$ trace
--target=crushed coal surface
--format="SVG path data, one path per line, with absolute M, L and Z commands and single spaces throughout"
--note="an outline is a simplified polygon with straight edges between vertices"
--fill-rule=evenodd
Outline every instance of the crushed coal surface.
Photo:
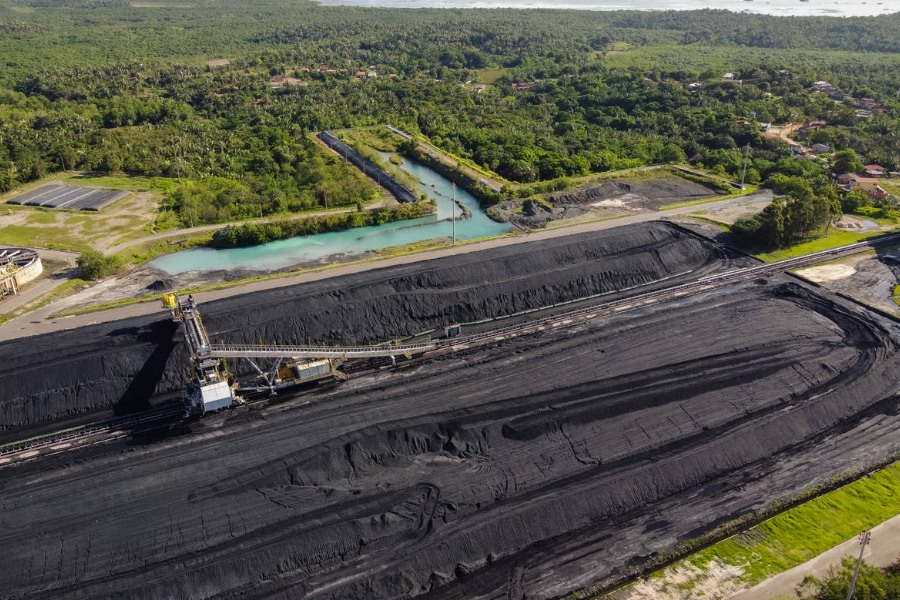
M 611 291 L 679 281 L 733 266 L 717 246 L 674 225 L 656 222 L 589 234 L 570 236 L 382 269 L 317 282 L 229 298 L 202 305 L 204 321 L 213 341 L 294 344 L 335 344 L 380 343 L 453 324 L 478 321 Z M 59 420 L 129 413 L 152 406 L 159 398 L 177 394 L 189 373 L 182 335 L 161 307 L 159 316 L 98 325 L 0 344 L 0 431 L 15 432 Z
M 291 405 L 217 415 L 192 426 L 192 434 L 118 453 L 114 448 L 66 465 L 35 464 L 0 471 L 0 598 L 33 598 L 554 598 L 609 577 L 643 556 L 812 483 L 822 482 L 854 463 L 881 459 L 899 450 L 897 345 L 889 329 L 863 310 L 797 284 L 746 285 L 646 309 L 639 315 L 607 315 L 569 328 L 558 327 L 434 361 L 412 370 L 359 379 Z

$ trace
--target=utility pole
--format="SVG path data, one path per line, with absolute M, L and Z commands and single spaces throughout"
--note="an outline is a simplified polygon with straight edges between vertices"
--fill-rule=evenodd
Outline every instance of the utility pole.
M 746 176 L 750 145 L 749 146 L 749 142 L 746 147 L 745 155 L 745 159 L 743 169 L 741 184 L 741 191 L 743 192 L 745 188 L 744 185 Z
M 863 554 L 866 546 L 871 540 L 871 531 L 866 531 L 859 535 L 859 539 L 861 547 L 859 555 L 847 596 L 846 595 L 846 600 L 852 600 L 855 589 L 855 587 L 863 558 Z
M 455 234 L 455 218 L 456 196 L 456 186 L 455 182 L 452 182 L 452 220 L 451 218 L 452 226 L 452 246 L 455 246 L 456 237 Z

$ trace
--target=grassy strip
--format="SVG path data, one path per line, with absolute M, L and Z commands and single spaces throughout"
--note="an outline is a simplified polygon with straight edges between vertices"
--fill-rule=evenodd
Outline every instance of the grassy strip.
M 216 231 L 210 231 L 205 233 L 193 234 L 188 232 L 181 236 L 141 243 L 127 248 L 115 254 L 125 263 L 140 265 L 167 254 L 196 247 L 209 245 Z
M 780 514 L 744 532 L 722 541 L 685 559 L 672 567 L 692 566 L 703 571 L 713 560 L 742 568 L 744 573 L 737 580 L 750 587 L 768 578 L 805 562 L 865 530 L 900 514 L 900 463 L 896 463 L 877 472 Z
M 867 232 L 853 232 L 832 228 L 828 235 L 808 242 L 797 244 L 787 248 L 765 253 L 751 253 L 757 258 L 765 262 L 773 262 L 816 252 L 826 250 L 885 235 L 885 231 L 876 230 Z
M 900 305 L 900 285 L 895 285 L 893 289 L 893 291 L 892 298 L 895 303 L 895 304 Z
M 600 599 L 632 583 L 636 577 L 645 575 L 660 576 L 663 569 L 690 566 L 694 558 L 738 537 L 748 540 L 750 530 L 770 522 L 778 524 L 791 522 L 794 511 L 818 499 L 835 506 L 835 511 L 827 511 L 816 504 L 807 515 L 844 519 L 845 511 L 862 510 L 868 524 L 839 540 L 841 542 L 867 528 L 887 520 L 900 512 L 900 453 L 861 469 L 838 474 L 823 483 L 770 503 L 760 509 L 747 513 L 732 521 L 721 524 L 711 531 L 681 543 L 672 549 L 655 554 L 642 565 L 630 566 L 595 586 L 566 595 L 565 600 Z M 818 536 L 825 522 L 819 521 L 813 525 L 805 524 L 810 537 Z M 880 508 L 861 508 L 860 506 L 879 494 L 890 494 L 877 500 Z M 792 537 L 787 535 L 773 538 L 773 543 L 795 541 L 801 534 L 796 532 Z M 837 544 L 833 543 L 810 556 L 814 556 Z M 854 527 L 860 527 L 860 522 L 851 522 Z M 775 519 L 784 514 L 785 521 Z M 751 560 L 757 560 L 750 552 Z

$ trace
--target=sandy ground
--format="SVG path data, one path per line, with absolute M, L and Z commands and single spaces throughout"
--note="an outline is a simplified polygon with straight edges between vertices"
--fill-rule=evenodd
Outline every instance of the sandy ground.
M 834 226 L 838 228 L 846 230 L 860 232 L 873 230 L 879 227 L 878 223 L 867 219 L 862 219 L 849 215 L 843 215 L 839 222 Z
M 739 587 L 735 580 L 744 573 L 740 567 L 726 564 L 718 561 L 713 561 L 703 570 L 693 567 L 680 567 L 667 570 L 664 577 L 643 579 L 628 588 L 614 595 L 615 600 L 692 600 L 696 598 L 702 598 L 706 600 L 722 600 L 731 596 Z
M 773 196 L 771 191 L 765 190 L 751 195 L 736 199 L 732 202 L 719 206 L 712 207 L 700 206 L 696 207 L 694 214 L 711 220 L 730 225 L 734 223 L 738 218 L 751 216 L 763 210 L 767 205 L 771 203 Z
M 28 234 L 34 239 L 33 247 L 53 246 L 62 247 L 76 247 L 80 243 L 99 251 L 106 252 L 115 246 L 123 237 L 138 238 L 144 235 L 156 220 L 157 206 L 150 192 L 137 192 L 125 197 L 99 212 L 63 210 L 54 211 L 20 210 L 0 211 L 0 237 L 4 226 L 28 227 L 32 232 Z M 64 183 L 60 181 L 48 181 L 47 184 Z
M 900 308 L 893 299 L 894 287 L 900 283 L 900 255 L 896 255 L 896 250 L 884 250 L 875 255 L 860 255 L 836 262 L 798 270 L 796 274 L 823 285 L 829 289 L 845 294 L 865 304 L 877 307 L 889 313 L 900 316 Z
M 859 538 L 852 538 L 814 558 L 785 572 L 775 576 L 751 588 L 726 597 L 736 600 L 777 600 L 783 597 L 795 598 L 794 590 L 807 574 L 822 578 L 828 574 L 829 568 L 839 565 L 842 558 L 850 556 L 856 559 L 859 554 Z M 900 515 L 873 528 L 871 542 L 867 546 L 863 556 L 865 561 L 870 565 L 884 568 L 900 561 Z

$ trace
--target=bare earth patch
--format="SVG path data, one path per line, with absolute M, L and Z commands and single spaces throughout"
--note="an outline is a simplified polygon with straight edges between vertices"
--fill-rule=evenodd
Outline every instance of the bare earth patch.
M 884 253 L 877 255 L 862 255 L 836 262 L 796 271 L 797 275 L 823 285 L 829 289 L 846 295 L 858 301 L 896 315 L 900 315 L 900 308 L 893 299 L 895 286 L 900 284 L 900 257 L 890 253 Z
M 740 198 L 736 198 L 735 201 L 719 208 L 706 210 L 701 213 L 710 220 L 729 225 L 733 224 L 738 218 L 751 216 L 763 210 L 772 200 L 772 196 L 771 192 L 765 191 L 748 196 Z
M 666 570 L 662 576 L 642 580 L 612 596 L 616 600 L 693 600 L 697 598 L 712 600 L 724 600 L 745 587 L 739 579 L 743 572 L 742 568 L 714 560 L 703 569 L 690 565 L 680 565 Z
M 822 283 L 835 281 L 847 278 L 857 273 L 856 269 L 852 265 L 846 264 L 831 264 L 812 267 L 805 269 L 798 270 L 797 274 L 817 283 Z

